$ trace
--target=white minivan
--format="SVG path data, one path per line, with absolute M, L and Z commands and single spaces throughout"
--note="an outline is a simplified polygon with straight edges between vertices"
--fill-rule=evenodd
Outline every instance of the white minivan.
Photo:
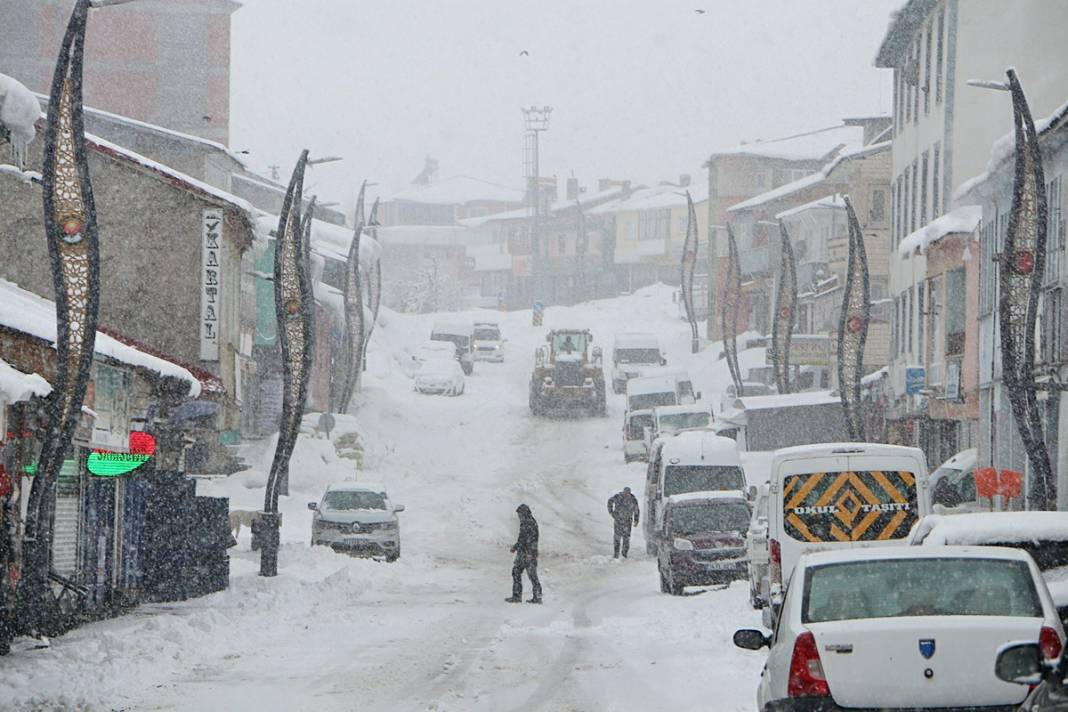
M 649 454 L 645 487 L 646 514 L 643 521 L 643 531 L 646 541 L 646 551 L 651 555 L 657 552 L 657 533 L 662 525 L 663 503 L 666 497 L 693 492 L 728 491 L 743 493 L 746 488 L 746 481 L 734 440 L 719 436 L 708 430 L 681 431 L 676 435 L 658 439 Z
M 774 451 L 770 469 L 768 512 L 768 545 L 771 562 L 769 579 L 772 588 L 787 582 L 798 559 L 805 552 L 905 544 L 913 525 L 930 511 L 926 461 L 921 449 L 901 446 L 866 443 L 825 443 L 784 448 Z

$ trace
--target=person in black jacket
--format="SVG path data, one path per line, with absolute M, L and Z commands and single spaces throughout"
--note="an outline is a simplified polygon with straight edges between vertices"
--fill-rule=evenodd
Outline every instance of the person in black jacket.
M 614 551 L 614 558 L 619 558 L 621 550 L 624 558 L 628 558 L 630 533 L 632 526 L 636 527 L 639 522 L 639 507 L 637 499 L 631 492 L 630 487 L 624 487 L 623 491 L 615 494 L 609 499 L 607 504 L 609 513 L 614 519 L 614 535 L 613 539 Z
M 533 516 L 529 507 L 525 504 L 521 504 L 516 511 L 520 522 L 518 539 L 511 549 L 515 556 L 512 572 L 513 586 L 512 596 L 506 602 L 517 603 L 522 601 L 522 573 L 526 571 L 532 586 L 532 597 L 528 602 L 542 604 L 542 591 L 537 572 L 538 546 L 539 532 L 537 523 Z

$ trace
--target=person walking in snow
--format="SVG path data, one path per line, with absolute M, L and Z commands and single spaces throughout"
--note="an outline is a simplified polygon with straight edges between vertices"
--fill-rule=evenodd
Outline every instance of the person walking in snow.
M 613 540 L 614 558 L 619 558 L 621 551 L 624 558 L 628 557 L 631 528 L 637 526 L 639 522 L 639 506 L 636 498 L 628 486 L 621 491 L 610 497 L 607 504 L 609 513 L 614 521 L 614 535 Z
M 522 602 L 522 575 L 525 570 L 532 584 L 532 598 L 527 601 L 531 603 L 542 604 L 542 588 L 537 574 L 538 544 L 539 534 L 538 525 L 531 512 L 530 507 L 522 503 L 516 510 L 519 520 L 519 534 L 516 542 L 511 548 L 511 552 L 516 553 L 512 571 L 513 587 L 512 596 L 505 601 L 512 603 Z

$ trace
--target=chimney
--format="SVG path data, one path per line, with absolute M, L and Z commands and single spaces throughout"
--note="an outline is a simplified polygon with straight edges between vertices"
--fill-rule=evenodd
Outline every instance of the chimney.
M 579 187 L 577 178 L 573 177 L 569 177 L 566 182 L 566 201 L 571 202 L 577 199 L 579 195 Z
M 691 183 L 691 174 L 680 174 L 678 184 L 681 187 L 689 187 Z

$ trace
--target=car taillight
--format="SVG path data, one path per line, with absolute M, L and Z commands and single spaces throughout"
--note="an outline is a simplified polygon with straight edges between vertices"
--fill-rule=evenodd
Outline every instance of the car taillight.
M 1048 626 L 1043 626 L 1040 632 L 1039 641 L 1039 646 L 1044 656 L 1048 660 L 1055 660 L 1059 658 L 1062 648 L 1061 640 L 1054 629 Z
M 789 669 L 788 696 L 793 697 L 823 697 L 830 696 L 829 688 L 819 656 L 814 636 L 811 632 L 806 631 L 796 638 Z
M 769 543 L 770 555 L 771 561 L 778 565 L 781 565 L 781 546 L 777 539 L 771 539 Z

